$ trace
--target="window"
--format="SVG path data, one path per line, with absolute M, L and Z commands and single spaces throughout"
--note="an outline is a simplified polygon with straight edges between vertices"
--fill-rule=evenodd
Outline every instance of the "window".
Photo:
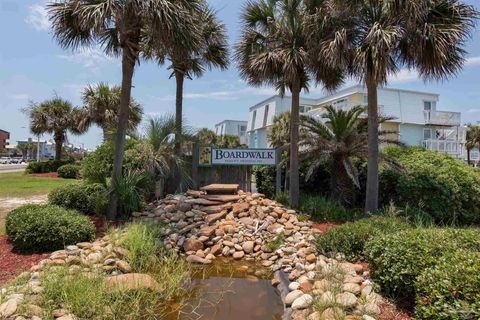
M 269 105 L 266 105 L 265 107 L 264 114 L 263 123 L 263 127 L 266 127 L 267 125 L 268 116 L 269 110 Z
M 301 106 L 303 105 L 299 106 L 299 112 L 302 113 L 306 113 L 312 110 L 312 107 L 310 106 Z
M 425 129 L 423 130 L 424 140 L 428 140 L 432 139 L 432 133 L 431 129 Z
M 255 127 L 256 117 L 257 110 L 254 110 L 253 113 L 251 126 L 251 130 L 254 130 Z
M 239 125 L 239 134 L 240 136 L 244 136 L 246 132 L 247 126 L 245 125 Z
M 432 101 L 424 101 L 424 111 L 432 111 L 432 105 L 433 105 Z

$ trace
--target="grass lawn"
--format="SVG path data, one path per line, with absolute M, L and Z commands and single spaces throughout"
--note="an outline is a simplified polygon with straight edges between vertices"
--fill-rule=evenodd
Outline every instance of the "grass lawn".
M 0 173 L 0 200 L 4 200 L 7 198 L 24 198 L 27 203 L 30 197 L 45 195 L 57 187 L 75 183 L 76 180 L 37 177 L 26 175 L 22 172 L 15 172 L 11 173 Z M 7 205 L 1 203 L 6 201 L 0 201 L 0 235 L 5 234 L 4 224 L 7 213 L 15 207 L 21 205 L 21 201 L 16 205 L 12 206 L 11 204 Z
M 65 185 L 75 183 L 77 180 L 38 177 L 26 175 L 22 172 L 15 172 L 13 173 L 0 173 L 0 198 L 11 197 L 24 197 L 47 194 L 54 188 Z

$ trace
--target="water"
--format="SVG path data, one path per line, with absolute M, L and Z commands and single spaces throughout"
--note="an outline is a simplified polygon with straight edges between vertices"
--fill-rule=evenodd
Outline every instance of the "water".
M 192 284 L 193 296 L 187 304 L 181 311 L 171 316 L 168 320 L 178 319 L 187 320 L 281 320 L 283 313 L 283 305 L 278 291 L 270 283 L 270 274 L 264 274 L 265 270 L 253 264 L 220 260 L 211 266 L 200 268 L 196 271 Z

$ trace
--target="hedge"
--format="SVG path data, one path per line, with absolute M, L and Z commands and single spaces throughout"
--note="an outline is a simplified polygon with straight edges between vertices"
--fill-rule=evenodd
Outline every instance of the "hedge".
M 80 166 L 73 164 L 67 164 L 62 166 L 57 169 L 58 176 L 65 179 L 75 179 L 79 178 L 80 174 Z
M 103 212 L 98 211 L 99 207 L 102 203 L 107 193 L 105 186 L 97 183 L 95 184 L 76 184 L 64 186 L 52 190 L 48 196 L 48 200 L 50 204 L 60 206 L 69 209 L 73 209 L 88 215 L 94 215 L 95 213 L 102 214 Z
M 416 294 L 416 299 L 415 314 L 417 319 L 445 320 L 450 319 L 456 320 L 465 319 L 480 319 L 480 253 L 471 251 L 459 250 L 459 251 L 447 254 L 440 259 L 435 266 L 424 270 L 415 282 Z
M 333 256 L 338 253 L 344 254 L 347 260 L 356 261 L 365 259 L 364 249 L 366 242 L 375 237 L 380 235 L 387 234 L 411 228 L 411 226 L 403 219 L 395 217 L 383 216 L 375 217 L 362 219 L 355 222 L 346 223 L 341 226 L 332 228 L 325 232 L 319 234 L 316 238 L 316 248 L 319 253 Z
M 415 282 L 417 278 L 426 269 L 435 266 L 441 257 L 461 249 L 480 252 L 480 234 L 478 230 L 472 229 L 435 229 L 414 229 L 376 236 L 366 243 L 365 253 L 371 269 L 372 276 L 381 287 L 383 291 L 390 295 L 413 299 L 415 295 Z
M 16 248 L 22 251 L 42 251 L 46 250 L 50 251 L 64 248 L 64 246 L 81 242 L 94 240 L 95 234 L 95 228 L 93 223 L 86 217 L 73 210 L 67 210 L 61 207 L 52 205 L 25 205 L 12 211 L 7 215 L 6 224 L 6 232 Z
M 73 159 L 67 159 L 63 160 L 52 160 L 36 162 L 29 162 L 25 170 L 26 174 L 33 174 L 44 173 L 57 172 L 58 168 L 59 168 L 64 165 L 73 163 Z

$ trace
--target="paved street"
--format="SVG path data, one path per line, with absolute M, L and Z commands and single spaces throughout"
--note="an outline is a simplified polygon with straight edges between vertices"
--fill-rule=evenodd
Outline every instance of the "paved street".
M 2 173 L 19 172 L 24 170 L 27 165 L 25 164 L 1 164 L 0 167 L 0 174 Z

